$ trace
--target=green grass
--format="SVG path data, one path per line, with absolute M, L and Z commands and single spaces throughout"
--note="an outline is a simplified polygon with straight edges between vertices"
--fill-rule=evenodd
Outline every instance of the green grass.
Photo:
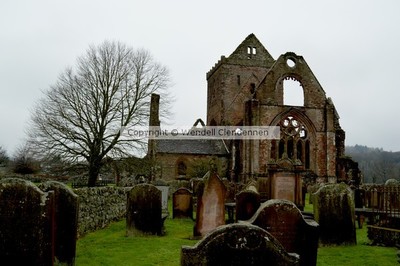
M 88 234 L 77 241 L 77 249 L 76 266 L 87 265 L 93 266 L 98 265 L 124 265 L 145 266 L 152 265 L 173 266 L 180 265 L 180 252 L 182 244 L 192 246 L 198 241 L 189 239 L 193 234 L 194 221 L 187 219 L 173 219 L 170 217 L 165 220 L 166 236 L 143 236 L 125 237 L 125 220 L 113 223 L 107 228 Z M 357 229 L 357 245 L 353 246 L 321 247 L 318 250 L 318 254 L 317 265 L 342 266 L 375 266 L 397 265 L 397 249 L 395 248 L 372 246 L 368 245 L 366 225 L 362 229 Z M 305 210 L 312 211 L 312 206 L 306 204 Z
M 166 235 L 162 236 L 143 236 L 125 237 L 125 220 L 113 223 L 108 228 L 91 233 L 78 240 L 77 247 L 76 265 L 148 265 L 180 265 L 180 249 L 182 245 L 194 245 L 197 241 L 189 239 L 192 234 L 194 222 L 189 219 L 174 219 L 169 218 L 165 221 Z
M 318 250 L 317 266 L 326 266 L 324 265 L 335 266 L 352 266 L 356 265 L 363 266 L 383 266 L 398 265 L 397 260 L 397 248 L 391 247 L 371 246 L 367 237 L 367 230 L 365 225 L 362 229 L 356 229 L 357 237 L 357 245 L 353 246 L 343 246 L 321 247 Z
M 191 219 L 183 219 L 181 220 L 168 218 L 165 222 L 167 235 L 163 236 L 145 236 L 125 237 L 125 220 L 113 223 L 108 228 L 89 234 L 78 240 L 77 245 L 77 250 L 76 265 L 133 265 L 137 266 L 154 265 L 180 265 L 180 250 L 182 245 L 193 245 L 198 241 L 189 239 L 192 235 L 194 223 Z M 347 265 L 383 266 L 388 265 L 397 265 L 396 248 L 380 247 L 367 245 L 368 241 L 366 234 L 366 226 L 362 229 L 357 229 L 357 240 L 358 244 L 354 246 L 320 247 L 318 250 L 318 265 L 340 266 Z

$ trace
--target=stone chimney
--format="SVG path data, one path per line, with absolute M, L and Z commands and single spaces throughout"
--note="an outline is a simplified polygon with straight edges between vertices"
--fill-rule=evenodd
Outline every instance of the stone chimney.
M 160 95 L 156 94 L 153 93 L 151 96 L 150 113 L 149 126 L 160 126 L 159 113 L 159 107 Z
M 150 112 L 149 123 L 149 127 L 160 127 L 159 112 L 159 107 L 160 95 L 152 93 L 154 94 L 151 95 Z M 156 147 L 156 140 L 152 139 L 148 139 L 148 157 L 153 160 L 155 159 Z

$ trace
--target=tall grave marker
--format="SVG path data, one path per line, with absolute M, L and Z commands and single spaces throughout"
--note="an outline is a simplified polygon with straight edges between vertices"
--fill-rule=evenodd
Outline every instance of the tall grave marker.
M 320 188 L 314 195 L 314 205 L 313 203 L 315 220 L 320 224 L 320 244 L 325 245 L 339 245 L 343 244 L 348 245 L 356 245 L 355 216 L 355 210 L 353 196 L 350 187 L 343 183 L 339 184 L 327 184 Z
M 262 203 L 258 210 L 251 219 L 247 221 L 252 224 L 260 227 L 266 230 L 274 236 L 283 246 L 287 252 L 296 253 L 300 255 L 300 265 L 305 266 L 315 266 L 317 259 L 318 242 L 319 234 L 319 225 L 313 220 L 309 218 L 305 219 L 300 211 L 292 201 L 273 199 Z
M 193 198 L 192 194 L 194 194 L 186 188 L 178 188 L 173 194 L 173 218 L 189 218 L 193 219 Z
M 247 220 L 251 218 L 260 206 L 260 194 L 259 194 L 255 183 L 249 183 L 245 188 L 245 189 L 236 194 L 236 221 L 241 220 Z
M 75 264 L 76 246 L 78 226 L 78 196 L 67 186 L 61 182 L 53 181 L 49 181 L 39 185 L 40 189 L 45 192 L 54 191 L 54 200 L 55 210 L 54 215 L 55 219 L 54 254 L 59 263 L 70 266 Z
M 126 217 L 127 235 L 133 235 L 137 233 L 163 235 L 163 223 L 166 216 L 162 218 L 162 212 L 161 191 L 153 185 L 147 184 L 137 184 L 127 194 L 127 212 Z
M 158 179 L 152 183 L 156 186 L 155 187 L 161 191 L 161 202 L 162 210 L 163 214 L 168 215 L 168 204 L 169 190 L 169 186 L 164 180 Z
M 54 258 L 53 241 L 52 235 L 54 224 L 53 214 L 54 208 L 54 192 L 43 192 L 31 182 L 25 180 L 14 178 L 7 178 L 0 181 L 0 263 L 3 265 L 33 265 L 42 266 L 53 265 Z
M 194 229 L 194 237 L 201 237 L 217 227 L 225 224 L 225 196 L 226 190 L 225 186 L 222 181 L 219 177 L 216 171 L 209 171 L 204 178 L 204 185 L 203 189 L 199 189 L 198 193 L 198 197 L 196 215 L 196 223 Z

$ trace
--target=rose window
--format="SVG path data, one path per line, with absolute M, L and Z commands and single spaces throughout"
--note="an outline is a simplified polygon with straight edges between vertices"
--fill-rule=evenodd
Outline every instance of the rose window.
M 307 135 L 306 132 L 306 128 L 297 121 L 294 117 L 290 116 L 288 116 L 288 117 L 282 120 L 280 124 L 281 128 L 282 131 L 288 136 L 293 137 L 297 136 L 304 139 Z

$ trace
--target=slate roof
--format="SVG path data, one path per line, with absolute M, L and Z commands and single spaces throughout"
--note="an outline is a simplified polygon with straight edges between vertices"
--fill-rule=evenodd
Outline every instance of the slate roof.
M 228 155 L 229 152 L 223 140 L 221 139 L 161 139 L 156 141 L 156 153 L 183 154 L 209 155 Z

